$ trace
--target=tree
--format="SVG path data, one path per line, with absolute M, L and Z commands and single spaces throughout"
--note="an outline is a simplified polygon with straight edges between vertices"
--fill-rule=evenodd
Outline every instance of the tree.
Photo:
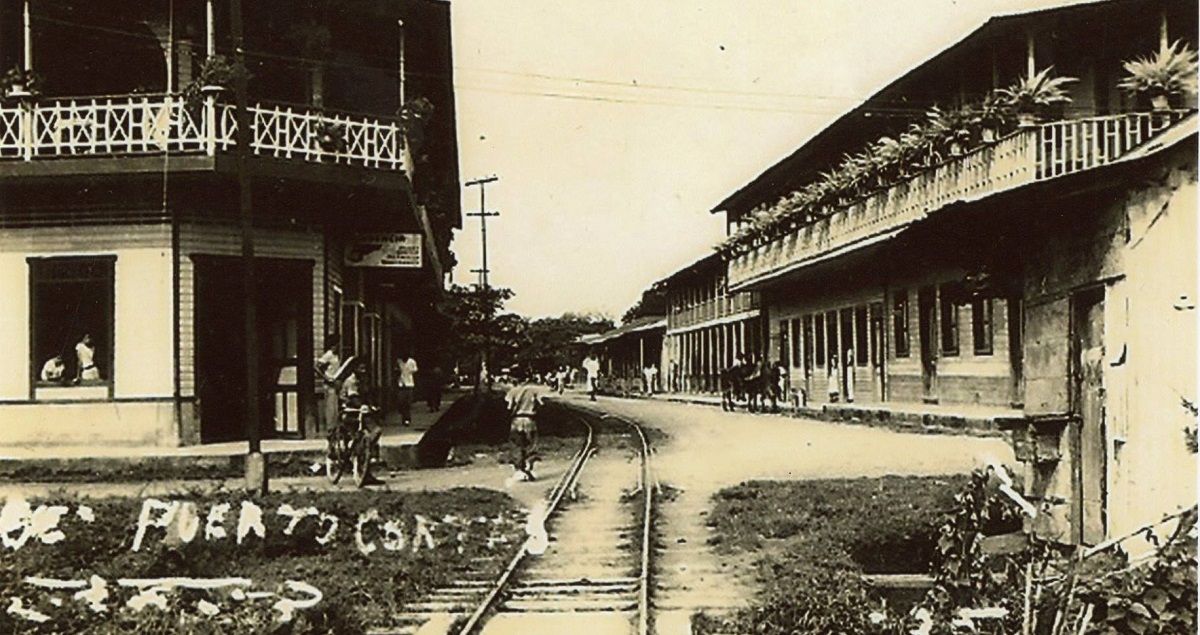
M 447 291 L 442 301 L 441 312 L 447 316 L 449 321 L 449 336 L 446 341 L 446 353 L 460 371 L 470 372 L 477 375 L 483 354 L 491 359 L 492 355 L 499 355 L 490 364 L 490 368 L 495 369 L 505 365 L 506 358 L 511 358 L 521 346 L 525 323 L 524 319 L 513 314 L 500 315 L 505 302 L 514 295 L 510 288 L 452 285 Z
M 645 291 L 639 301 L 626 311 L 622 318 L 622 323 L 627 323 L 641 317 L 667 315 L 667 299 L 665 285 L 656 284 L 649 289 Z
M 588 334 L 601 333 L 614 328 L 613 320 L 603 316 L 566 313 L 560 317 L 542 318 L 528 323 L 523 346 L 516 357 L 517 364 L 528 371 L 535 373 L 548 373 L 561 366 L 573 367 L 579 363 L 583 355 L 583 347 L 575 342 L 579 337 Z

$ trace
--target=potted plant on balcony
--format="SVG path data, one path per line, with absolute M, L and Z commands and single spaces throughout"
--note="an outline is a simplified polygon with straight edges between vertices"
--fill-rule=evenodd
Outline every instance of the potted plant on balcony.
M 1178 40 L 1168 46 L 1161 47 L 1153 57 L 1138 59 L 1124 62 L 1126 77 L 1119 82 L 1118 86 L 1135 98 L 1148 97 L 1154 110 L 1161 111 L 1171 109 L 1171 100 L 1185 94 L 1195 94 L 1197 89 L 1197 53 Z
M 977 116 L 980 127 L 981 140 L 985 143 L 992 143 L 1012 125 L 1013 114 L 1011 109 L 1004 99 L 995 92 L 987 94 L 977 108 Z
M 397 113 L 405 140 L 409 145 L 411 154 L 416 155 L 423 145 L 425 138 L 425 132 L 428 124 L 433 115 L 434 106 L 425 96 L 406 100 Z
M 21 99 L 32 98 L 40 95 L 42 80 L 40 75 L 31 69 L 23 69 L 18 66 L 7 71 L 0 79 L 0 97 L 12 99 Z
M 348 148 L 345 126 L 319 117 L 311 125 L 312 138 L 321 150 L 332 153 L 344 153 Z
M 183 89 L 182 94 L 189 107 L 198 108 L 205 96 L 218 94 L 232 88 L 239 79 L 249 79 L 250 75 L 244 65 L 232 61 L 222 55 L 213 55 L 206 58 L 202 64 L 199 72 Z
M 1020 78 L 1011 86 L 996 90 L 999 97 L 1016 112 L 1020 127 L 1034 126 L 1052 107 L 1064 105 L 1072 101 L 1066 89 L 1069 84 L 1076 82 L 1078 78 L 1065 76 L 1051 77 L 1053 66 Z

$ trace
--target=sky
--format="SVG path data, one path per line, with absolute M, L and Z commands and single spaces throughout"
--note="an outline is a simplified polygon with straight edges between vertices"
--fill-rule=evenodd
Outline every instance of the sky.
M 618 319 L 651 283 L 710 253 L 724 235 L 724 217 L 708 213 L 712 207 L 883 85 L 961 38 L 991 16 L 1065 3 L 1055 0 L 451 0 L 461 180 L 496 175 L 500 180 L 487 186 L 487 210 L 500 212 L 487 223 L 490 283 L 516 292 L 507 309 L 532 317 L 577 313 L 603 313 Z M 467 217 L 452 246 L 459 260 L 453 280 L 461 284 L 477 282 L 481 256 L 479 218 Z M 462 189 L 464 213 L 480 210 L 478 187 Z

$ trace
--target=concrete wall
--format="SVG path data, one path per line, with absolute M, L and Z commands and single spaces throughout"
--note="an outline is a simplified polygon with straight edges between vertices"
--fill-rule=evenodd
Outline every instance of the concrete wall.
M 0 297 L 4 297 L 4 311 L 0 313 L 0 347 L 12 363 L 0 367 L 0 445 L 75 444 L 109 443 L 124 444 L 176 444 L 179 436 L 173 415 L 174 357 L 175 344 L 172 314 L 173 279 L 171 257 L 170 225 L 162 224 L 19 228 L 7 229 L 0 235 Z M 28 257 L 115 255 L 113 369 L 101 369 L 113 382 L 112 399 L 99 387 L 39 389 L 39 399 L 30 399 L 30 310 Z

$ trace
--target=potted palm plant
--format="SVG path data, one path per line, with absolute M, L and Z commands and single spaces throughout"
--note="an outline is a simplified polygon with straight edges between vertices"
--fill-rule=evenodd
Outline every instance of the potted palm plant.
M 1071 99 L 1065 88 L 1070 84 L 1076 82 L 1078 78 L 1065 76 L 1051 77 L 1052 66 L 1020 78 L 1009 87 L 998 89 L 997 93 L 1004 102 L 1016 112 L 1020 127 L 1026 127 L 1034 125 L 1053 107 L 1070 103 Z
M 1012 125 L 1012 112 L 1009 106 L 996 92 L 988 94 L 979 105 L 977 111 L 981 137 L 984 143 L 992 143 Z
M 223 55 L 213 55 L 206 58 L 201 66 L 200 72 L 184 88 L 183 95 L 186 102 L 192 105 L 198 105 L 204 96 L 218 94 L 233 87 L 237 80 L 244 78 L 248 80 L 249 74 L 244 65 L 231 61 Z
M 1195 94 L 1197 89 L 1197 53 L 1178 40 L 1168 46 L 1164 46 L 1152 57 L 1146 57 L 1124 62 L 1126 77 L 1119 82 L 1118 86 L 1133 97 L 1148 97 L 1155 111 L 1169 110 L 1171 100 L 1184 94 Z

